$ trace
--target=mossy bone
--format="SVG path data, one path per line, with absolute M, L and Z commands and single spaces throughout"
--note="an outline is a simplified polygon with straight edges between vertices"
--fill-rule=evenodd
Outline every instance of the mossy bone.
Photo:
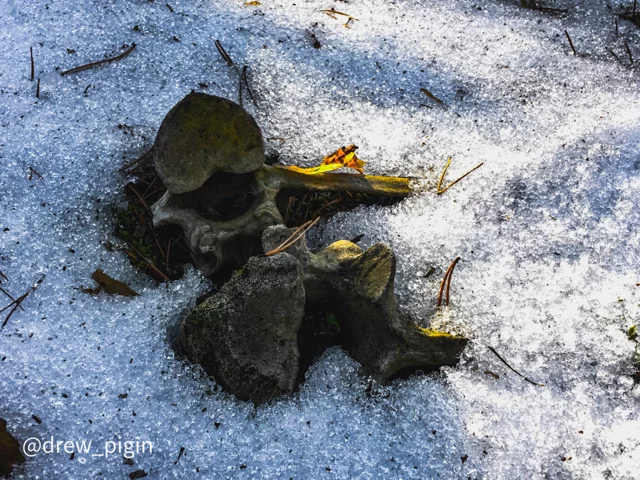
M 153 156 L 156 171 L 168 190 L 152 207 L 153 222 L 156 227 L 171 224 L 179 225 L 183 230 L 188 248 L 197 268 L 209 277 L 226 264 L 242 265 L 252 256 L 261 252 L 260 245 L 262 233 L 267 227 L 284 223 L 276 204 L 276 195 L 283 189 L 308 193 L 338 191 L 395 197 L 406 197 L 410 192 L 408 178 L 402 178 L 332 173 L 309 175 L 279 167 L 265 165 L 264 141 L 261 131 L 253 117 L 239 105 L 226 99 L 201 93 L 191 93 L 171 109 L 160 126 L 154 145 Z M 237 215 L 212 216 L 203 213 L 221 198 L 227 198 L 230 192 L 241 198 Z
M 211 297 L 191 311 L 181 324 L 181 341 L 191 360 L 198 363 L 228 391 L 242 400 L 262 403 L 293 391 L 306 366 L 302 360 L 307 343 L 303 324 L 312 310 L 329 306 L 335 314 L 341 330 L 341 344 L 353 358 L 361 364 L 363 373 L 377 381 L 383 382 L 405 371 L 418 369 L 429 370 L 456 363 L 467 342 L 465 338 L 419 328 L 398 308 L 394 293 L 395 257 L 390 248 L 383 244 L 376 244 L 364 252 L 356 244 L 342 240 L 316 254 L 310 253 L 303 238 L 285 253 L 251 258 L 245 267 Z M 263 236 L 264 251 L 272 250 L 294 231 L 281 226 L 267 228 Z

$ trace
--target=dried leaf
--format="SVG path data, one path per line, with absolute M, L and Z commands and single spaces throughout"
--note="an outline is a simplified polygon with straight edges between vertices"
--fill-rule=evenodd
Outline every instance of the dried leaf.
M 261 2 L 257 1 L 247 1 L 249 2 L 245 2 L 245 6 L 260 6 L 261 4 Z
M 6 426 L 6 422 L 4 419 L 0 419 L 0 475 L 10 475 L 13 469 L 13 466 L 24 462 L 25 459 L 20 450 L 20 444 L 12 435 L 7 432 Z
M 102 289 L 108 293 L 113 295 L 134 296 L 138 296 L 139 294 L 133 290 L 127 285 L 124 283 L 114 279 L 108 275 L 104 273 L 101 269 L 97 269 L 92 275 L 92 279 L 96 281 Z
M 428 90 L 425 88 L 421 88 L 420 91 L 426 95 L 429 98 L 442 105 L 443 101 L 434 95 Z
M 325 157 L 320 165 L 316 167 L 306 168 L 291 166 L 283 167 L 291 170 L 306 174 L 317 174 L 324 173 L 339 169 L 344 167 L 351 168 L 357 171 L 361 174 L 365 174 L 363 168 L 366 163 L 358 158 L 355 153 L 358 147 L 352 144 L 347 147 L 342 147 L 330 155 Z

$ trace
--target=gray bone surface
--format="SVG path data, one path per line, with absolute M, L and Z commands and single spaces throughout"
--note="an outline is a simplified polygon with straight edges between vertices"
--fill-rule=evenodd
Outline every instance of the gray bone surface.
M 316 254 L 310 253 L 304 237 L 283 253 L 251 258 L 243 270 L 224 285 L 222 289 L 192 311 L 183 321 L 181 328 L 182 342 L 191 360 L 199 364 L 225 388 L 240 399 L 261 403 L 294 391 L 300 368 L 300 349 L 305 342 L 298 338 L 306 310 L 331 309 L 337 317 L 342 331 L 342 345 L 353 358 L 361 364 L 363 373 L 380 382 L 387 381 L 407 368 L 429 370 L 456 363 L 467 342 L 465 338 L 419 328 L 398 308 L 394 294 L 395 256 L 389 247 L 380 243 L 364 251 L 357 245 L 348 241 L 338 241 Z M 262 237 L 263 250 L 273 250 L 291 235 L 295 229 L 273 226 L 266 229 Z
M 243 270 L 224 285 L 221 290 L 191 311 L 181 324 L 181 340 L 191 360 L 199 364 L 227 390 L 241 400 L 250 400 L 259 404 L 294 390 L 299 366 L 298 335 L 304 315 L 305 294 L 300 263 L 290 255 L 282 253 L 271 257 L 252 257 Z
M 155 142 L 153 152 L 156 171 L 171 194 L 185 193 L 201 187 L 211 175 L 217 172 L 227 172 L 239 174 L 252 172 L 261 167 L 264 162 L 264 145 L 261 130 L 251 115 L 239 105 L 221 97 L 192 92 L 172 108 L 161 124 Z

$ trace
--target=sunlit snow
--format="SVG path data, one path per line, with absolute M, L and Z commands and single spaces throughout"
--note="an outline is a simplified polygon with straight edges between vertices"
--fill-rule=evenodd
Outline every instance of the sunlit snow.
M 639 27 L 613 15 L 633 2 L 546 2 L 570 11 L 564 15 L 521 8 L 519 1 L 303 0 L 292 2 L 264 0 L 256 7 L 239 0 L 3 1 L 0 7 L 0 270 L 8 279 L 1 286 L 18 297 L 45 274 L 44 280 L 0 332 L 0 414 L 16 439 L 92 440 L 97 454 L 106 441 L 152 441 L 153 453 L 136 455 L 132 466 L 121 455 L 38 453 L 15 471 L 16 478 L 123 478 L 141 468 L 152 478 L 558 478 L 631 479 L 640 476 L 640 388 L 633 383 L 635 345 L 625 333 L 640 318 L 640 93 L 637 70 L 623 43 L 640 62 Z M 419 177 L 417 194 L 391 208 L 360 208 L 334 217 L 310 235 L 314 247 L 364 233 L 363 246 L 386 241 L 398 255 L 397 291 L 400 305 L 420 323 L 464 334 L 471 339 L 460 365 L 435 376 L 414 377 L 371 392 L 344 351 L 332 348 L 311 368 L 299 394 L 256 409 L 225 394 L 194 367 L 174 358 L 167 334 L 208 286 L 194 269 L 181 280 L 159 285 L 132 267 L 122 252 L 106 250 L 127 178 L 117 169 L 149 148 L 166 112 L 192 89 L 237 100 L 238 80 L 244 64 L 258 105 L 244 101 L 261 126 L 270 146 L 284 164 L 312 166 L 342 145 L 355 143 L 369 173 Z M 142 295 L 133 299 L 82 293 L 96 267 L 129 284 Z M 456 256 L 462 257 L 453 275 L 451 306 L 439 313 L 434 305 L 443 272 Z M 61 71 L 123 52 L 133 42 L 137 47 L 126 59 L 63 77 Z M 484 165 L 441 196 L 434 191 L 448 157 L 453 159 L 445 181 L 453 180 L 483 161 Z M 517 369 L 545 387 L 535 387 L 508 369 L 486 346 L 492 346 Z M 30 77 L 29 47 L 33 48 L 40 98 Z M 229 68 L 214 46 L 218 38 L 235 63 Z M 321 11 L 332 7 L 358 20 L 334 19 Z M 420 91 L 423 87 L 444 102 L 439 105 Z M 569 33 L 578 54 L 573 55 L 564 30 Z M 311 32 L 322 45 L 314 49 Z

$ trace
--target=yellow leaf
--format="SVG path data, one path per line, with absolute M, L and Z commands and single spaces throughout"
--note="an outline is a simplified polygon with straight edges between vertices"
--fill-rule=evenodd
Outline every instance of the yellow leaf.
M 339 169 L 344 167 L 351 168 L 357 171 L 361 174 L 365 174 L 363 168 L 366 163 L 358 158 L 355 153 L 358 147 L 352 144 L 347 147 L 342 147 L 330 155 L 326 156 L 318 167 L 302 168 L 294 166 L 288 166 L 283 168 L 307 174 L 317 174 L 324 173 Z
M 260 6 L 261 4 L 261 2 L 257 1 L 247 1 L 249 2 L 245 2 L 245 6 Z

